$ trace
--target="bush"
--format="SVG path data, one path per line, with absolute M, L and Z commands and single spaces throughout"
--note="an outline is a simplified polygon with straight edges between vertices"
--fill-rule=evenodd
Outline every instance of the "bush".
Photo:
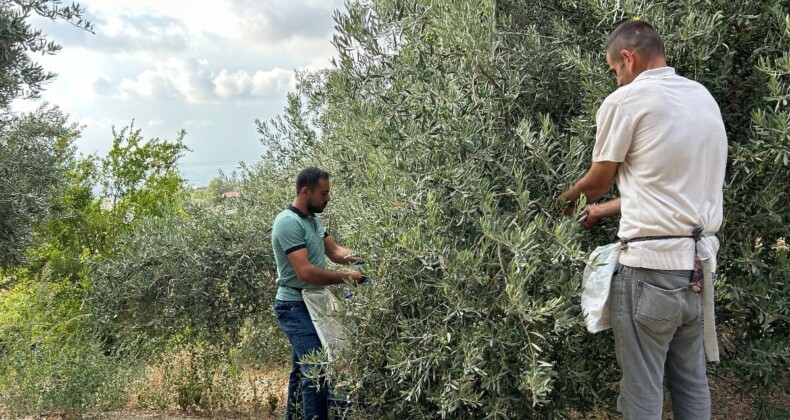
M 174 340 L 190 343 L 209 343 L 220 348 L 231 348 L 242 342 L 245 327 L 253 330 L 276 328 L 270 304 L 274 291 L 273 257 L 261 243 L 261 233 L 268 229 L 256 216 L 223 208 L 198 207 L 185 207 L 183 214 L 174 214 L 141 222 L 139 229 L 124 236 L 118 242 L 120 253 L 114 258 L 98 262 L 93 268 L 92 287 L 89 301 L 99 321 L 120 343 L 143 334 L 151 342 L 166 345 Z M 273 340 L 268 343 L 268 351 L 275 352 L 282 349 L 283 344 Z
M 0 304 L 0 336 L 2 340 L 2 354 L 0 358 L 0 393 L 3 397 L 5 413 L 14 417 L 49 412 L 68 412 L 79 413 L 95 409 L 104 409 L 117 406 L 125 397 L 129 380 L 134 377 L 135 355 L 124 351 L 114 356 L 106 355 L 99 339 L 91 333 L 89 318 L 78 310 L 83 292 L 69 283 L 58 284 L 44 283 L 22 283 L 11 292 L 4 292 Z

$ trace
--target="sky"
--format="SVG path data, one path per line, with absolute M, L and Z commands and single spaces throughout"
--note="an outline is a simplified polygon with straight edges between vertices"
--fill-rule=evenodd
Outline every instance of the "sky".
M 64 48 L 56 55 L 34 57 L 45 69 L 58 74 L 57 79 L 46 86 L 40 99 L 58 106 L 83 128 L 81 137 L 75 142 L 80 153 L 105 155 L 113 143 L 112 128 L 119 130 L 134 123 L 144 138 L 175 139 L 180 128 L 186 130 L 185 144 L 192 150 L 181 159 L 180 170 L 191 186 L 205 185 L 221 171 L 232 173 L 241 161 L 251 163 L 259 160 L 264 151 L 254 120 L 267 121 L 282 112 L 288 92 L 294 89 L 296 70 L 314 70 L 328 67 L 335 52 L 331 40 L 334 29 L 333 10 L 343 8 L 343 0 L 77 0 L 86 10 L 86 18 L 94 24 L 94 35 L 66 23 L 37 19 L 32 23 Z M 15 106 L 30 111 L 39 104 L 28 101 Z

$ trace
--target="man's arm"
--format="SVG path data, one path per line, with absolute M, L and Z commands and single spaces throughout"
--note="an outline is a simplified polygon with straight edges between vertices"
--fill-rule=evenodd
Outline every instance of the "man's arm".
M 364 262 L 364 258 L 360 256 L 356 256 L 352 255 L 351 251 L 346 248 L 339 245 L 335 242 L 331 236 L 327 236 L 324 238 L 325 254 L 332 262 L 339 264 L 351 264 Z
M 322 268 L 310 263 L 306 247 L 291 252 L 287 254 L 289 260 L 295 270 L 297 278 L 304 283 L 319 285 L 343 284 L 347 279 L 351 279 L 358 284 L 364 282 L 365 278 L 359 271 L 335 271 Z
M 588 172 L 567 191 L 562 194 L 561 199 L 567 200 L 567 205 L 565 210 L 565 214 L 572 214 L 576 202 L 581 194 L 584 194 L 588 202 L 591 203 L 598 200 L 603 197 L 611 188 L 620 162 L 606 161 L 593 162 Z
M 597 224 L 603 218 L 619 215 L 621 211 L 621 201 L 620 196 L 614 199 L 597 205 L 590 205 L 586 206 L 579 220 L 580 224 L 587 228 L 591 228 Z

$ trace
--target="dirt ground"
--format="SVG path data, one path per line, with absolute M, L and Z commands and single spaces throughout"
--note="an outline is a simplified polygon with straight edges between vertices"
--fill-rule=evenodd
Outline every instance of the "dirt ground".
M 755 419 L 755 413 L 751 398 L 737 389 L 737 378 L 729 377 L 709 376 L 712 399 L 712 420 Z M 188 413 L 176 411 L 133 410 L 109 412 L 88 416 L 83 416 L 79 418 L 97 419 L 144 420 L 150 419 L 171 420 L 218 419 L 262 419 L 267 420 L 283 418 L 283 408 L 281 404 L 273 414 L 265 411 L 222 412 L 204 413 Z M 772 399 L 775 404 L 786 409 L 790 409 L 790 395 L 777 392 Z M 60 414 L 38 416 L 37 419 L 56 420 L 71 420 L 79 417 Z M 605 418 L 599 413 L 581 413 L 573 418 L 581 420 Z M 282 386 L 280 402 L 284 400 L 285 392 L 285 381 L 281 380 L 277 383 Z M 671 412 L 664 415 L 664 420 L 672 420 Z

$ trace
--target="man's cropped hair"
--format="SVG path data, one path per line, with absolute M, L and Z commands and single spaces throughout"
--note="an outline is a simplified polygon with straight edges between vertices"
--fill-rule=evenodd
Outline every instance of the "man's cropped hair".
M 611 55 L 612 59 L 623 60 L 619 55 L 619 51 L 624 50 L 634 51 L 642 54 L 648 57 L 663 56 L 665 55 L 664 43 L 652 25 L 642 20 L 630 20 L 622 23 L 613 30 L 608 39 L 606 47 L 606 53 Z
M 297 196 L 303 187 L 307 187 L 311 189 L 317 186 L 320 180 L 323 179 L 327 180 L 331 177 L 329 173 L 316 167 L 307 167 L 298 173 L 296 180 L 296 190 Z

